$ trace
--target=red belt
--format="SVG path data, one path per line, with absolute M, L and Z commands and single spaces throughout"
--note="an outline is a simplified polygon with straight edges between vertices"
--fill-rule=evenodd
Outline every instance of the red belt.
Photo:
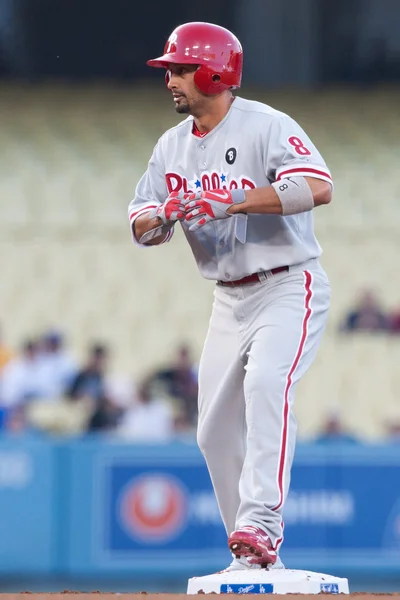
M 269 273 L 273 275 L 285 271 L 289 271 L 289 266 L 282 266 L 284 267 L 279 267 L 272 269 L 268 272 L 254 273 L 250 275 L 244 277 L 238 280 L 228 281 L 218 281 L 218 284 L 225 286 L 231 286 L 242 285 L 261 281 L 260 276 L 265 273 Z

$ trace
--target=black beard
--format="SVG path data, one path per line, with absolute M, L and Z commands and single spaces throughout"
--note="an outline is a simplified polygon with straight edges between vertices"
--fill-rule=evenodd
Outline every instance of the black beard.
M 177 105 L 175 108 L 176 112 L 179 114 L 188 114 L 190 111 L 189 105 L 185 104 L 183 105 Z

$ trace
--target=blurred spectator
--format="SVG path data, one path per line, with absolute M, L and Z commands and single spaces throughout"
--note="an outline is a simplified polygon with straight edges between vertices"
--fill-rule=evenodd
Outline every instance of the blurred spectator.
M 172 397 L 180 400 L 188 422 L 195 424 L 197 420 L 198 377 L 197 369 L 192 358 L 190 349 L 188 345 L 182 344 L 177 348 L 176 357 L 170 366 L 155 373 L 154 378 L 162 383 L 167 394 Z
M 39 353 L 37 342 L 32 340 L 26 340 L 22 346 L 21 355 L 9 361 L 3 369 L 0 384 L 0 404 L 7 407 L 13 407 L 31 400 L 46 397 L 47 389 Z
M 376 295 L 373 291 L 367 290 L 361 293 L 357 303 L 353 310 L 349 312 L 343 323 L 340 327 L 341 331 L 348 332 L 361 331 L 370 332 L 387 331 L 388 323 L 388 319 Z
M 400 420 L 388 424 L 386 430 L 386 435 L 384 439 L 385 442 L 392 443 L 396 443 L 400 444 Z
M 389 317 L 389 322 L 388 326 L 389 332 L 395 335 L 400 335 L 400 307 L 396 309 L 395 309 Z
M 174 430 L 175 438 L 182 441 L 186 441 L 193 442 L 196 438 L 196 427 L 189 421 L 185 412 L 178 410 L 175 416 L 174 421 Z
M 46 387 L 46 397 L 57 399 L 64 395 L 72 381 L 73 377 L 77 371 L 77 367 L 74 361 L 64 346 L 63 339 L 60 333 L 56 331 L 50 331 L 45 334 L 41 340 L 40 353 L 40 357 L 43 380 Z
M 122 415 L 122 411 L 113 400 L 110 396 L 103 395 L 99 400 L 89 421 L 88 426 L 88 432 L 110 431 L 115 430 L 118 425 Z
M 120 373 L 113 373 L 107 376 L 105 383 L 105 395 L 111 397 L 114 404 L 122 409 L 128 408 L 131 405 L 132 397 L 136 395 L 136 386 L 131 377 Z
M 8 434 L 15 435 L 36 435 L 40 434 L 41 427 L 37 427 L 35 423 L 31 421 L 29 411 L 35 406 L 36 402 L 40 403 L 41 401 L 32 400 L 32 401 L 26 404 L 20 404 L 7 408 L 0 408 L 0 430 Z M 52 402 L 50 406 L 55 406 Z M 49 405 L 45 403 L 47 407 Z
M 67 396 L 71 399 L 77 400 L 83 398 L 89 398 L 95 401 L 99 401 L 105 394 L 105 374 L 109 352 L 105 345 L 95 344 L 90 348 L 88 360 L 85 366 L 80 370 L 76 374 L 72 379 L 71 383 L 67 391 Z
M 356 444 L 360 442 L 355 436 L 346 430 L 338 413 L 334 412 L 329 414 L 321 429 L 321 433 L 313 440 L 314 443 L 319 444 L 339 444 L 343 443 L 350 444 Z
M 160 398 L 152 389 L 150 380 L 145 380 L 139 388 L 137 396 L 132 405 L 125 413 L 118 428 L 118 434 L 128 441 L 137 442 L 143 441 L 148 442 L 162 442 L 169 441 L 174 435 L 174 412 L 172 407 L 167 400 Z
M 383 443 L 391 443 L 400 444 L 400 410 L 397 406 L 386 411 L 386 414 L 383 421 L 383 428 L 384 432 Z
M 9 410 L 7 415 L 6 424 L 6 432 L 14 435 L 32 433 L 32 429 L 27 419 L 25 406 L 21 405 Z
M 13 358 L 14 358 L 14 353 L 5 345 L 1 329 L 0 331 L 0 372 L 1 372 L 7 363 Z

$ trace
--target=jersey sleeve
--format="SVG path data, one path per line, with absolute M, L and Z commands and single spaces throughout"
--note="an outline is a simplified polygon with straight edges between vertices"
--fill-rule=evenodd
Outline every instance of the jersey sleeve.
M 133 226 L 135 221 L 139 216 L 156 208 L 165 201 L 168 196 L 168 191 L 165 179 L 161 146 L 160 140 L 155 147 L 148 163 L 147 170 L 140 179 L 136 187 L 134 198 L 130 203 L 128 209 L 128 217 L 130 222 L 130 226 L 134 242 L 142 247 L 148 247 L 139 243 L 134 234 L 134 230 Z M 174 230 L 172 227 L 162 243 L 169 241 L 173 234 Z
M 286 115 L 283 115 L 273 120 L 270 129 L 267 144 L 267 150 L 265 156 L 265 169 L 268 179 L 273 182 L 292 176 L 301 176 L 312 177 L 326 181 L 333 185 L 331 174 L 324 160 L 318 150 L 304 131 L 293 119 Z

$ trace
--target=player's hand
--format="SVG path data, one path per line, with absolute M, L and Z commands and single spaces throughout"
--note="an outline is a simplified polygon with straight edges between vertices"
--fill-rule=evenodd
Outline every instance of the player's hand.
M 219 189 L 215 190 L 205 191 L 197 194 L 188 194 L 185 201 L 186 213 L 185 219 L 190 223 L 189 231 L 195 231 L 210 221 L 224 219 L 234 215 L 229 210 L 234 205 L 245 201 L 245 195 L 244 190 L 235 190 L 232 195 L 231 191 L 224 189 Z
M 163 225 L 167 225 L 172 226 L 175 222 L 184 220 L 185 216 L 185 206 L 183 202 L 188 195 L 181 192 L 171 192 L 165 201 L 156 208 L 152 210 L 149 214 L 150 217 L 157 217 L 161 220 Z

